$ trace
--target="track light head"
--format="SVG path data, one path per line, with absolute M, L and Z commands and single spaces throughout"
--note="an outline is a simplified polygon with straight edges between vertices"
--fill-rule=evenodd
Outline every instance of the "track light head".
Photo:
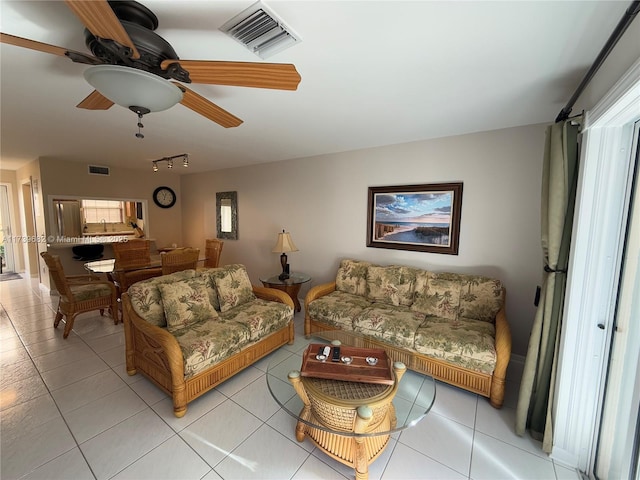
M 185 154 L 180 154 L 155 160 L 152 161 L 153 169 L 154 173 L 158 171 L 158 163 L 167 162 L 167 168 L 172 170 L 174 163 L 174 159 L 182 158 L 182 164 L 185 168 L 189 166 L 188 154 L 184 153 Z

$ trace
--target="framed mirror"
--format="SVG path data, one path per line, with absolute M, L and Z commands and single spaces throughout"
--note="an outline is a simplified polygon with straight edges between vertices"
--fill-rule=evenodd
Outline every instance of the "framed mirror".
M 216 192 L 216 216 L 217 238 L 222 239 L 230 239 L 237 240 L 238 236 L 238 228 L 237 221 L 238 217 L 237 212 L 237 191 L 232 191 L 230 192 Z

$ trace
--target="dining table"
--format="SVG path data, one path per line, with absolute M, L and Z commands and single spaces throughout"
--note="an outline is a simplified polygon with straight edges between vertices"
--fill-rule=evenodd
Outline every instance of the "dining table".
M 157 268 L 162 266 L 161 254 L 152 254 L 149 263 L 144 265 L 138 265 L 134 267 L 122 268 L 116 268 L 115 263 L 115 259 L 104 259 L 86 262 L 83 267 L 91 273 L 100 274 L 102 273 L 109 274 L 126 271 L 139 270 Z M 207 257 L 202 256 L 197 260 L 200 264 L 205 261 Z

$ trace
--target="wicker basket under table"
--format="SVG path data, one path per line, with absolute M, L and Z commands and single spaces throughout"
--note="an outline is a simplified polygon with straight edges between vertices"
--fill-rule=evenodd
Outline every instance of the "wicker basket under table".
M 300 372 L 294 371 L 289 374 L 289 379 L 304 404 L 296 428 L 296 439 L 301 442 L 306 436 L 319 448 L 334 459 L 355 469 L 356 480 L 366 480 L 368 476 L 368 466 L 385 450 L 390 438 L 390 431 L 396 427 L 396 416 L 392 401 L 397 391 L 400 379 L 406 370 L 404 363 L 396 362 L 393 367 L 395 379 L 394 385 L 353 382 L 300 376 Z

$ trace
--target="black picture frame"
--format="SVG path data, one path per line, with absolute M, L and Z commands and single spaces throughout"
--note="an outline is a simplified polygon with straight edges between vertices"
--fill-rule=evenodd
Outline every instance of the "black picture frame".
M 461 217 L 463 182 L 458 182 L 429 184 L 369 187 L 368 191 L 367 230 L 367 247 L 394 249 L 454 255 L 458 255 Z
M 154 202 L 158 207 L 167 209 L 173 207 L 177 201 L 177 197 L 175 191 L 171 188 L 167 186 L 159 186 L 154 190 L 152 198 Z M 169 198 L 168 202 L 165 200 Z
M 238 212 L 237 191 L 230 191 L 226 192 L 216 192 L 216 231 L 218 239 L 237 240 L 238 238 Z M 230 209 L 230 229 L 226 230 L 223 226 L 223 207 Z

